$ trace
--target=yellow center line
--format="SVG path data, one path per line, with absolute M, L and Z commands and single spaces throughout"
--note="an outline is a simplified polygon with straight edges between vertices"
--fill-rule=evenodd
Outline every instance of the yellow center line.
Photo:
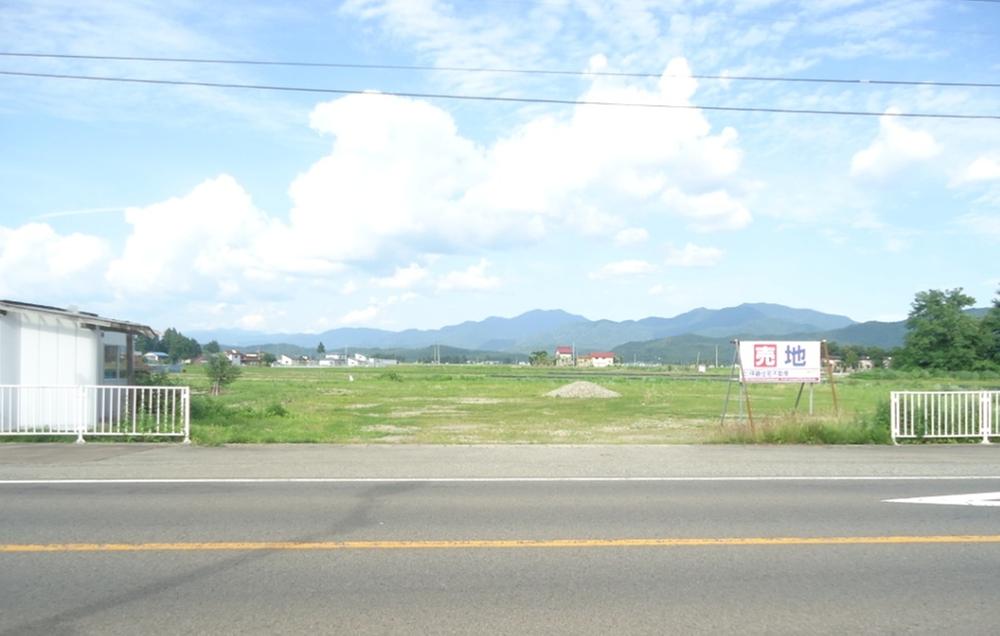
M 343 541 L 298 542 L 294 541 L 236 542 L 98 543 L 6 544 L 0 544 L 0 554 L 25 553 L 197 551 L 306 551 L 383 550 L 471 549 L 562 548 L 693 547 L 748 546 L 796 546 L 958 544 L 1000 543 L 1000 535 L 932 535 L 928 536 L 853 536 L 831 537 L 765 537 L 577 539 L 503 540 Z

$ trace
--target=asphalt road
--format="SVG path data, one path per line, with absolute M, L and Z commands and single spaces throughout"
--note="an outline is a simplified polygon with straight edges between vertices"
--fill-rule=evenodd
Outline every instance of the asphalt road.
M 1000 507 L 886 503 L 887 499 L 1000 491 L 1000 475 L 961 475 L 954 462 L 941 462 L 938 476 L 787 475 L 787 466 L 775 465 L 780 477 L 651 476 L 650 480 L 616 477 L 579 481 L 556 474 L 530 479 L 468 480 L 453 476 L 442 482 L 410 465 L 411 480 L 387 481 L 28 483 L 0 482 L 0 634 L 513 633 L 523 634 L 692 633 L 996 633 L 1000 620 Z M 59 462 L 35 463 L 34 475 L 43 481 L 66 470 Z M 975 449 L 965 471 L 1000 457 Z M 850 454 L 836 455 L 844 473 L 861 470 Z M 572 453 L 566 453 L 554 473 L 567 471 Z

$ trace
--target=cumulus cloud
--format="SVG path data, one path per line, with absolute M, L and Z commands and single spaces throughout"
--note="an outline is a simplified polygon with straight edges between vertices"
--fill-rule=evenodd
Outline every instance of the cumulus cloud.
M 698 232 L 745 228 L 752 216 L 732 186 L 742 160 L 737 133 L 730 127 L 714 133 L 703 113 L 696 109 L 623 108 L 576 106 L 556 114 L 535 114 L 488 145 L 463 137 L 450 113 L 429 102 L 387 95 L 348 95 L 316 106 L 309 121 L 315 132 L 332 137 L 331 150 L 296 177 L 288 188 L 292 204 L 286 219 L 257 208 L 245 187 L 225 173 L 202 182 L 187 193 L 149 206 L 128 208 L 123 216 L 131 231 L 123 250 L 108 266 L 105 279 L 119 296 L 147 292 L 151 280 L 166 294 L 232 300 L 251 290 L 271 289 L 278 297 L 306 278 L 327 279 L 350 268 L 395 267 L 393 275 L 369 280 L 377 288 L 408 289 L 430 278 L 429 271 L 417 263 L 428 254 L 468 254 L 537 242 L 553 231 L 572 230 L 584 236 L 613 236 L 618 246 L 648 241 L 646 229 L 627 226 L 632 211 L 678 217 Z M 658 84 L 595 75 L 582 100 L 688 104 L 697 85 L 685 59 L 672 59 Z M 435 282 L 439 291 L 496 288 L 500 279 L 486 274 L 487 261 L 447 274 Z M 328 289 L 352 294 L 357 283 L 339 281 Z
M 110 255 L 109 245 L 103 238 L 79 233 L 60 235 L 50 225 L 43 223 L 29 223 L 16 228 L 0 227 L 0 296 L 11 297 L 35 297 L 40 293 L 50 293 L 56 296 L 75 298 L 79 292 L 85 294 L 92 291 L 100 279 L 100 274 Z
M 852 176 L 879 179 L 890 176 L 909 165 L 932 158 L 940 152 L 940 146 L 929 132 L 911 129 L 904 125 L 893 113 L 899 113 L 898 109 L 890 109 L 880 119 L 880 129 L 878 134 L 868 147 L 854 154 L 852 158 L 850 171 Z
M 711 247 L 699 246 L 688 242 L 684 247 L 679 249 L 671 247 L 668 251 L 666 262 L 669 265 L 679 267 L 710 267 L 716 265 L 722 260 L 724 253 L 721 249 Z
M 978 158 L 971 163 L 958 175 L 952 180 L 952 185 L 959 185 L 971 183 L 995 181 L 1000 181 L 1000 161 L 992 157 L 983 156 Z
M 375 286 L 384 288 L 407 289 L 426 279 L 429 271 L 415 262 L 406 267 L 397 267 L 395 272 L 392 276 L 373 280 Z
M 656 266 L 645 261 L 639 260 L 625 260 L 606 264 L 596 271 L 589 274 L 590 279 L 599 280 L 626 277 L 641 275 L 652 273 L 656 271 Z
M 343 265 L 335 260 L 337 252 L 328 248 L 311 251 L 304 246 L 302 232 L 277 221 L 255 206 L 249 194 L 233 177 L 224 174 L 202 182 L 186 195 L 141 208 L 126 209 L 125 220 L 132 227 L 121 256 L 111 261 L 105 278 L 120 296 L 148 291 L 150 281 L 155 281 L 162 294 L 183 294 L 193 298 L 216 295 L 231 297 L 241 293 L 248 283 L 258 289 L 271 288 L 279 290 L 291 279 L 329 275 L 343 270 Z
M 488 260 L 482 259 L 479 263 L 462 270 L 454 271 L 444 275 L 437 281 L 437 290 L 442 291 L 479 291 L 497 288 L 502 284 L 499 277 L 489 275 L 486 271 L 490 264 Z
M 649 237 L 648 231 L 643 228 L 626 228 L 618 232 L 615 236 L 615 244 L 620 247 L 628 246 L 643 243 L 647 241 Z

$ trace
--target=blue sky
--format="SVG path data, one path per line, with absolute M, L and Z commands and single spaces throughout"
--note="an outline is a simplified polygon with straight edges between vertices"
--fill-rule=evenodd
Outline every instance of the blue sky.
M 905 118 L 884 113 L 1000 114 L 1000 88 L 696 79 L 691 75 L 794 77 L 996 83 L 1000 75 L 1000 3 L 961 0 L 655 1 L 631 0 L 359 0 L 291 3 L 14 0 L 0 5 L 0 41 L 5 52 L 426 66 L 435 70 L 288 67 L 0 57 L 0 70 L 360 90 L 682 105 L 693 108 L 667 109 L 283 92 L 0 76 L 0 297 L 83 309 L 163 327 L 317 332 L 336 327 L 426 328 L 549 307 L 612 320 L 673 315 L 695 307 L 772 302 L 848 315 L 856 320 L 901 320 L 917 290 L 961 287 L 986 306 L 1000 283 L 1000 120 Z M 718 111 L 701 106 L 866 111 L 883 116 L 844 116 Z M 569 70 L 571 75 L 454 71 L 443 67 Z

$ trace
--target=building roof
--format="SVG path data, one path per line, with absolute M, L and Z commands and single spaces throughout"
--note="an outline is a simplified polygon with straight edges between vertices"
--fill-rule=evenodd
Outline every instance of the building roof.
M 157 334 L 151 327 L 136 323 L 102 317 L 95 313 L 81 311 L 74 308 L 64 308 L 7 300 L 0 300 L 0 315 L 4 315 L 9 312 L 36 313 L 54 315 L 76 321 L 82 326 L 88 328 L 100 328 L 107 331 L 112 331 L 143 335 L 153 339 Z
M 568 346 L 557 346 L 555 351 L 557 355 L 572 355 L 573 351 L 572 347 Z

